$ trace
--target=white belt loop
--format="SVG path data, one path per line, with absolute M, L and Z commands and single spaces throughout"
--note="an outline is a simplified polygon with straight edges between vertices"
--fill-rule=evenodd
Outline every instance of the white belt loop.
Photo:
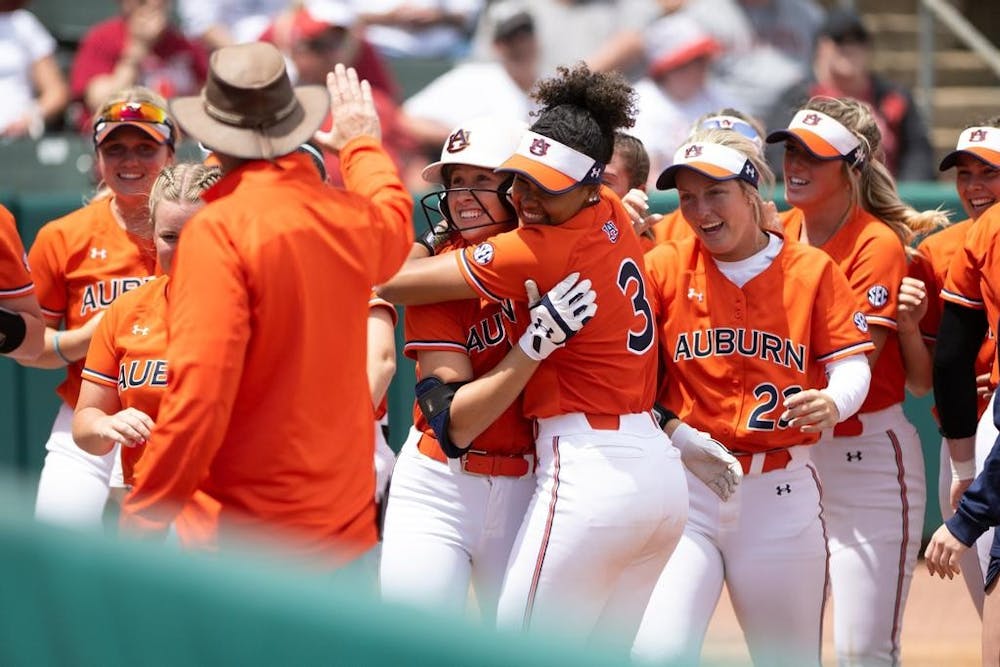
M 766 453 L 756 453 L 752 455 L 750 464 L 747 475 L 757 475 L 762 473 L 765 461 Z

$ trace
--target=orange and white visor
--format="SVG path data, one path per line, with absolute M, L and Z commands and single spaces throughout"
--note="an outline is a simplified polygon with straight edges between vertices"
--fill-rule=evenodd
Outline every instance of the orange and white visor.
M 550 194 L 561 194 L 581 185 L 601 183 L 605 165 L 578 151 L 548 137 L 529 131 L 523 136 L 514 155 L 507 159 L 494 171 L 501 172 L 511 172 L 525 177 Z
M 857 164 L 862 156 L 860 139 L 836 119 L 819 111 L 803 108 L 796 113 L 787 129 L 773 132 L 767 136 L 767 143 L 776 143 L 789 139 L 794 139 L 804 146 L 809 153 L 822 160 L 842 159 L 853 165 Z
M 676 187 L 675 179 L 677 172 L 683 169 L 691 169 L 713 180 L 722 181 L 737 179 L 743 180 L 756 188 L 759 180 L 759 173 L 750 160 L 742 153 L 732 148 L 718 144 L 701 142 L 682 145 L 674 154 L 673 163 L 660 174 L 656 182 L 657 189 L 666 190 Z
M 944 157 L 939 166 L 939 171 L 944 171 L 956 165 L 958 157 L 963 154 L 968 154 L 996 168 L 1000 168 L 1000 128 L 987 126 L 978 126 L 964 129 L 960 135 L 955 149 Z

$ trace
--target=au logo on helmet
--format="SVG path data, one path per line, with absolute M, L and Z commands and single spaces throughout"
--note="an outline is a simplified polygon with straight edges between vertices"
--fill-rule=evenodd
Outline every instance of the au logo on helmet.
M 690 145 L 685 151 L 684 157 L 687 159 L 690 158 L 701 157 L 703 150 L 700 145 Z
M 551 144 L 540 138 L 535 138 L 532 142 L 529 148 L 530 153 L 536 156 L 545 156 Z
M 820 115 L 813 113 L 805 116 L 802 120 L 805 125 L 815 126 L 819 124 L 821 120 Z
M 986 141 L 987 135 L 986 130 L 980 129 L 976 129 L 971 132 L 969 138 L 969 142 L 982 142 Z
M 454 153 L 461 152 L 470 146 L 470 134 L 469 130 L 459 129 L 449 136 L 446 151 L 449 153 Z

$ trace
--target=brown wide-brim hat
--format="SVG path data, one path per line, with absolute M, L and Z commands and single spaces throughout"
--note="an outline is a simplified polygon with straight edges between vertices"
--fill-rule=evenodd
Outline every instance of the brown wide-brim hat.
M 263 41 L 219 48 L 211 55 L 207 81 L 200 96 L 176 98 L 169 103 L 172 112 L 184 131 L 213 151 L 243 159 L 269 159 L 290 153 L 310 138 L 321 125 L 329 112 L 329 95 L 324 86 L 292 87 L 281 52 L 274 46 Z

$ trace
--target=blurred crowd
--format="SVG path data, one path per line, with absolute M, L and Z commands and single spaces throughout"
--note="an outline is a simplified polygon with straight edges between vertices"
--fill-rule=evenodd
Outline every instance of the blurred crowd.
M 0 2 L 0 47 L 5 55 L 0 83 L 7 102 L 0 114 L 0 135 L 9 139 L 55 131 L 89 130 L 92 113 L 111 92 L 133 85 L 145 85 L 167 98 L 196 93 L 205 81 L 209 53 L 221 46 L 264 39 L 281 48 L 296 84 L 319 84 L 337 61 L 353 66 L 373 85 L 388 148 L 413 191 L 425 189 L 418 172 L 460 120 L 492 113 L 528 119 L 534 108 L 528 93 L 535 82 L 583 59 L 595 71 L 620 70 L 632 80 L 640 96 L 635 134 L 649 149 L 654 175 L 663 168 L 695 119 L 716 108 L 740 108 L 764 120 L 767 127 L 784 127 L 799 104 L 813 95 L 852 96 L 873 105 L 885 139 L 886 162 L 899 180 L 934 180 L 932 146 L 909 91 L 871 72 L 873 37 L 858 15 L 812 0 L 489 0 L 119 0 L 116 14 L 91 26 L 78 42 L 70 43 L 33 15 L 29 0 Z

